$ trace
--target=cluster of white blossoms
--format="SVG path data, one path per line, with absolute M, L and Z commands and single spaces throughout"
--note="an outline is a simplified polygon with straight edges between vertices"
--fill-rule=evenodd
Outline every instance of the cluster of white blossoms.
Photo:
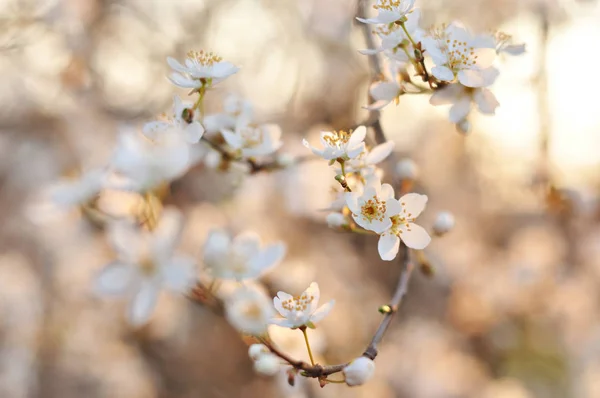
M 389 184 L 381 184 L 381 178 L 383 171 L 376 166 L 391 154 L 394 148 L 393 142 L 389 141 L 369 150 L 364 142 L 366 135 L 366 127 L 360 126 L 356 130 L 348 132 L 344 131 L 321 132 L 322 149 L 313 148 L 305 139 L 304 144 L 316 154 L 333 164 L 337 162 L 336 178 L 347 191 L 339 194 L 339 198 L 327 208 L 335 211 L 327 216 L 327 223 L 332 227 L 350 227 L 350 219 L 346 216 L 349 210 L 353 222 L 361 228 L 379 235 L 378 251 L 383 260 L 390 261 L 397 257 L 401 240 L 410 248 L 421 250 L 425 248 L 432 239 L 424 228 L 415 223 L 415 220 L 424 209 L 427 202 L 427 196 L 409 192 L 396 200 L 393 186 Z
M 248 349 L 257 373 L 273 376 L 286 366 L 289 374 L 317 377 L 321 383 L 333 382 L 321 373 L 324 368 L 314 362 L 306 330 L 315 328 L 333 309 L 334 299 L 320 306 L 320 289 L 315 281 L 297 296 L 280 291 L 272 299 L 258 281 L 265 273 L 282 262 L 287 250 L 283 242 L 263 243 L 257 234 L 249 231 L 235 234 L 224 228 L 212 229 L 203 245 L 201 260 L 177 253 L 184 217 L 178 209 L 162 206 L 163 196 L 171 183 L 200 163 L 209 168 L 227 171 L 236 163 L 246 173 L 273 170 L 294 165 L 294 159 L 278 152 L 282 145 L 279 125 L 253 123 L 253 108 L 249 102 L 236 96 L 227 96 L 220 113 L 205 114 L 206 97 L 214 86 L 239 71 L 235 65 L 210 52 L 190 51 L 183 63 L 170 57 L 166 60 L 172 71 L 169 80 L 176 86 L 190 90 L 191 102 L 174 95 L 171 111 L 138 130 L 130 126 L 122 128 L 111 157 L 105 166 L 82 174 L 79 179 L 65 179 L 44 190 L 45 205 L 36 208 L 36 216 L 53 208 L 62 212 L 74 207 L 103 214 L 109 241 L 115 253 L 115 260 L 100 270 L 94 280 L 94 291 L 101 295 L 122 297 L 128 300 L 127 319 L 134 326 L 144 325 L 150 320 L 162 290 L 167 289 L 208 305 L 217 304 L 233 328 L 259 341 Z M 374 7 L 378 15 L 359 21 L 376 26 L 374 32 L 381 40 L 379 47 L 360 51 L 371 57 L 384 56 L 388 63 L 388 78 L 369 87 L 373 102 L 365 108 L 372 111 L 381 109 L 406 93 L 432 91 L 431 104 L 451 104 L 450 120 L 465 129 L 473 102 L 482 113 L 493 114 L 499 103 L 488 88 L 499 75 L 494 63 L 499 53 L 515 55 L 524 52 L 524 45 L 513 44 L 506 34 L 474 34 L 457 22 L 423 31 L 420 26 L 420 13 L 413 0 L 378 0 Z M 424 250 L 431 241 L 430 234 L 415 221 L 425 209 L 428 199 L 426 195 L 409 192 L 419 170 L 412 160 L 404 159 L 396 164 L 398 199 L 393 185 L 381 183 L 385 172 L 378 165 L 393 153 L 394 143 L 389 141 L 373 146 L 367 144 L 367 127 L 360 126 L 353 130 L 323 131 L 319 146 L 313 146 L 305 139 L 302 143 L 317 157 L 326 160 L 333 168 L 340 192 L 328 208 L 327 224 L 333 228 L 378 236 L 378 251 L 382 260 L 391 261 L 397 257 L 402 242 L 407 249 Z M 302 331 L 312 365 L 290 359 L 273 345 L 268 332 L 271 325 Z M 122 190 L 137 195 L 140 204 L 127 216 L 114 216 L 100 207 L 97 199 L 104 190 Z M 374 375 L 375 366 L 372 359 L 362 356 L 345 365 L 334 367 L 343 373 L 346 385 L 362 385 Z M 432 235 L 442 236 L 454 228 L 455 220 L 450 212 L 440 212 L 432 228 Z M 429 87 L 420 86 L 410 79 L 411 66 Z M 429 56 L 434 65 L 428 73 L 424 59 Z
M 376 48 L 359 51 L 367 56 L 382 52 L 388 63 L 389 75 L 383 80 L 372 84 L 370 92 L 375 101 L 368 109 L 380 109 L 393 101 L 398 103 L 400 96 L 419 89 L 406 72 L 411 65 L 429 86 L 435 89 L 430 99 L 431 105 L 451 105 L 449 116 L 450 121 L 456 124 L 458 129 L 464 132 L 468 131 L 470 125 L 468 117 L 473 105 L 483 114 L 493 115 L 500 104 L 489 88 L 497 79 L 499 72 L 495 65 L 498 54 L 520 55 L 526 50 L 524 44 L 514 44 L 510 35 L 499 32 L 475 34 L 458 22 L 424 29 L 420 28 L 420 10 L 415 8 L 415 0 L 378 0 L 374 7 L 378 12 L 377 17 L 368 19 L 357 18 L 360 22 L 375 25 L 373 32 L 381 38 L 381 45 Z M 434 65 L 428 74 L 425 68 L 425 56 L 430 58 Z

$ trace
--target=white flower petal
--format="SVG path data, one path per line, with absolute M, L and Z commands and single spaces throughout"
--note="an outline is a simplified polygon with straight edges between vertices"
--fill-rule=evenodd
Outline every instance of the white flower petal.
M 387 217 L 391 217 L 398 214 L 402 211 L 402 207 L 400 204 L 400 202 L 392 197 L 386 201 L 386 211 L 385 213 Z
M 406 217 L 411 218 L 415 218 L 419 216 L 424 209 L 428 201 L 428 196 L 415 193 L 410 193 L 402 196 L 399 200 Z
M 94 280 L 94 287 L 93 289 L 96 294 L 104 296 L 112 296 L 110 295 L 120 296 L 126 294 L 130 289 L 136 275 L 136 270 L 134 265 L 118 262 L 114 262 L 105 266 L 98 274 Z
M 188 70 L 188 68 L 184 66 L 178 61 L 175 59 L 171 57 L 167 57 L 167 62 L 170 67 L 174 70 L 181 73 L 186 73 Z
M 152 233 L 151 249 L 158 260 L 165 260 L 171 257 L 178 242 L 183 228 L 183 216 L 176 207 L 168 207 L 163 210 L 158 224 Z
M 144 279 L 141 283 L 138 291 L 133 298 L 129 306 L 128 317 L 130 323 L 134 326 L 140 326 L 146 323 L 150 318 L 158 300 L 159 293 L 160 293 L 158 281 L 155 279 Z
M 400 89 L 397 83 L 393 82 L 375 82 L 370 86 L 369 91 L 372 97 L 376 100 L 381 100 L 390 102 L 399 95 Z
M 140 233 L 132 224 L 125 221 L 120 221 L 108 225 L 108 238 L 113 248 L 117 253 L 119 259 L 127 263 L 133 264 L 138 263 L 142 255 L 145 253 L 147 244 L 146 239 L 146 235 Z
M 395 234 L 389 233 L 385 233 L 380 236 L 378 243 L 378 251 L 382 260 L 387 261 L 391 261 L 396 257 L 399 250 L 400 239 Z
M 450 81 L 454 80 L 454 74 L 452 70 L 444 66 L 436 66 L 431 69 L 431 73 L 438 79 L 444 81 Z
M 431 239 L 429 235 L 426 230 L 422 227 L 418 225 L 413 223 L 409 223 L 408 227 L 404 225 L 400 226 L 401 233 L 400 237 L 405 244 L 409 247 L 413 249 L 422 250 L 430 243 Z
M 395 195 L 393 187 L 389 184 L 382 184 L 382 187 L 379 196 L 380 200 L 382 200 L 386 201 L 390 199 L 393 199 Z
M 358 145 L 358 146 L 348 150 L 347 155 L 349 159 L 353 159 L 357 157 L 362 153 L 365 151 L 365 143 L 363 142 Z M 336 156 L 332 158 L 336 158 L 339 156 Z
M 314 324 L 318 323 L 328 315 L 332 309 L 335 303 L 335 300 L 330 300 L 329 302 L 325 304 L 320 307 L 315 311 L 314 311 L 310 317 L 310 321 Z
M 364 140 L 366 136 L 366 127 L 364 126 L 360 126 L 355 130 L 353 131 L 347 145 L 348 148 L 353 148 L 361 144 Z
M 171 289 L 177 292 L 185 293 L 196 283 L 196 269 L 194 260 L 186 257 L 174 257 L 169 263 L 164 265 L 161 269 L 166 286 Z
M 395 146 L 395 142 L 391 141 L 388 141 L 375 147 L 369 152 L 365 160 L 368 165 L 374 165 L 379 163 L 389 156 L 393 150 Z
M 243 138 L 239 135 L 232 131 L 227 129 L 222 129 L 221 133 L 223 137 L 229 146 L 230 146 L 234 149 L 240 149 L 244 146 L 244 142 Z
M 173 84 L 179 87 L 186 88 L 198 88 L 203 84 L 196 80 L 189 79 L 185 77 L 178 73 L 172 73 L 168 78 Z
M 204 128 L 200 123 L 195 121 L 185 127 L 184 132 L 184 137 L 186 142 L 190 144 L 194 144 L 199 142 L 204 133 Z
M 484 114 L 488 114 L 492 115 L 495 113 L 495 109 L 500 105 L 495 96 L 491 91 L 485 88 L 481 88 L 476 91 L 473 96 L 476 103 L 480 112 Z
M 430 104 L 435 106 L 442 105 L 453 104 L 458 101 L 460 97 L 464 95 L 464 88 L 459 84 L 451 84 L 439 90 L 435 90 L 429 100 Z
M 281 242 L 279 243 L 271 244 L 266 247 L 251 259 L 249 263 L 250 268 L 261 273 L 265 271 L 270 268 L 275 267 L 282 260 L 285 255 L 286 251 L 286 245 Z
M 470 111 L 471 107 L 471 99 L 468 97 L 462 97 L 450 108 L 449 115 L 449 120 L 454 123 L 458 123 L 463 120 L 467 117 Z
M 218 263 L 228 254 L 231 244 L 231 237 L 225 230 L 219 229 L 212 229 L 209 233 L 204 245 L 203 254 L 205 264 L 210 267 L 214 267 Z

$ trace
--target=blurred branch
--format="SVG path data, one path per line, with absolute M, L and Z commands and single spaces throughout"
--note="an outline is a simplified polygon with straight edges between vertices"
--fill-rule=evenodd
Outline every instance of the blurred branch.
M 308 161 L 320 159 L 319 157 L 313 155 L 299 156 L 294 158 L 293 162 L 289 165 L 283 164 L 276 159 L 271 160 L 267 162 L 261 163 L 256 162 L 255 160 L 250 158 L 246 159 L 239 158 L 234 155 L 218 144 L 203 136 L 200 140 L 208 144 L 213 149 L 221 154 L 223 160 L 227 162 L 239 162 L 248 165 L 251 174 L 256 174 L 260 172 L 264 172 L 282 170 Z

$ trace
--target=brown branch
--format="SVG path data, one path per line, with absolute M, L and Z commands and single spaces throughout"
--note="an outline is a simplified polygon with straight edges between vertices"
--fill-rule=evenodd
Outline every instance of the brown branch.
M 402 255 L 401 259 L 402 267 L 397 285 L 391 300 L 387 306 L 381 307 L 386 309 L 384 316 L 373 336 L 369 344 L 362 355 L 372 360 L 376 358 L 378 354 L 377 346 L 382 340 L 395 314 L 398 310 L 407 292 L 411 274 L 414 267 L 410 261 L 410 250 L 401 242 Z M 349 363 L 345 363 L 325 366 L 316 364 L 314 366 L 306 362 L 294 359 L 280 350 L 269 340 L 261 338 L 261 342 L 269 348 L 271 352 L 279 357 L 296 369 L 302 372 L 302 376 L 322 379 L 329 375 L 341 372 Z

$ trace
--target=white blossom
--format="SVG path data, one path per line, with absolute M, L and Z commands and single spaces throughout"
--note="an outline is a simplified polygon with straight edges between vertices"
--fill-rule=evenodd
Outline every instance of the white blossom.
M 354 360 L 342 370 L 345 377 L 346 384 L 350 386 L 354 386 L 361 385 L 371 379 L 375 372 L 375 363 L 370 359 L 366 357 L 362 356 Z
M 399 203 L 394 197 L 394 191 L 391 185 L 387 184 L 382 184 L 378 177 L 375 176 L 367 180 L 363 193 L 351 192 L 346 194 L 346 203 L 352 214 L 353 218 L 358 225 L 365 229 L 373 231 L 377 233 L 382 233 L 390 228 L 392 225 L 391 217 L 401 212 L 402 208 Z
M 377 174 L 377 169 L 376 165 L 380 163 L 390 155 L 395 147 L 395 143 L 392 141 L 388 141 L 379 145 L 378 145 L 370 150 L 366 149 L 356 158 L 350 160 L 345 163 L 345 169 L 347 173 L 359 173 L 362 178 L 367 179 Z M 341 173 L 341 169 L 336 169 L 336 172 Z
M 184 88 L 190 88 L 196 90 L 204 86 L 210 86 L 216 84 L 231 75 L 237 72 L 239 68 L 229 62 L 225 61 L 220 57 L 212 53 L 213 52 L 199 51 L 189 51 L 183 65 L 178 61 L 171 57 L 167 57 L 167 62 L 174 71 L 169 78 L 174 85 Z
M 369 92 L 374 101 L 372 104 L 364 107 L 365 109 L 372 110 L 380 110 L 391 103 L 393 101 L 397 104 L 401 95 L 406 91 L 404 84 L 396 78 L 393 79 L 374 82 L 369 86 Z
M 255 288 L 243 286 L 235 290 L 231 296 L 227 298 L 225 305 L 227 320 L 240 332 L 252 335 L 261 335 L 267 332 L 269 322 L 274 313 L 270 300 L 263 292 Z
M 332 300 L 318 308 L 320 296 L 320 292 L 317 282 L 312 282 L 308 288 L 300 295 L 295 297 L 282 291 L 279 291 L 273 301 L 275 308 L 283 318 L 275 318 L 271 319 L 271 323 L 280 326 L 294 329 L 304 326 L 314 328 L 316 323 L 320 322 L 331 310 L 336 300 Z
M 229 146 L 235 151 L 239 152 L 243 158 L 247 158 L 270 155 L 278 150 L 282 146 L 281 137 L 281 130 L 279 126 L 274 124 L 265 124 L 257 126 L 247 125 L 239 122 L 234 131 L 226 129 L 221 130 L 223 137 Z
M 342 213 L 336 212 L 332 212 L 327 215 L 326 220 L 327 223 L 330 228 L 336 228 L 341 227 L 347 224 L 347 222 L 346 218 Z
M 34 222 L 45 222 L 53 220 L 62 216 L 74 207 L 84 205 L 88 203 L 98 196 L 101 190 L 103 189 L 108 178 L 108 173 L 103 169 L 94 169 L 84 173 L 76 179 L 66 178 L 61 179 L 41 189 L 41 190 L 31 202 L 27 204 L 26 209 L 27 216 Z
M 119 136 L 117 147 L 112 157 L 111 164 L 115 171 L 129 180 L 124 188 L 141 191 L 149 190 L 164 182 L 170 181 L 183 175 L 188 169 L 190 165 L 190 153 L 188 144 L 179 135 L 167 135 L 154 142 L 147 139 L 142 135 L 132 132 L 124 132 Z
M 262 247 L 260 237 L 255 233 L 247 231 L 238 235 L 234 239 L 223 229 L 213 229 L 209 234 L 204 246 L 204 263 L 214 278 L 227 279 L 240 281 L 257 278 L 267 270 L 277 265 L 284 258 L 286 247 L 283 242 L 278 242 Z
M 130 223 L 120 222 L 110 225 L 109 230 L 109 239 L 117 255 L 117 260 L 107 265 L 95 278 L 94 289 L 98 294 L 106 296 L 126 296 L 131 300 L 128 311 L 128 320 L 133 325 L 138 326 L 147 322 L 150 317 L 157 302 L 161 289 L 165 287 L 174 291 L 184 293 L 194 284 L 196 275 L 195 264 L 191 258 L 174 255 L 174 250 L 180 235 L 182 224 L 181 214 L 176 209 L 168 208 L 164 210 L 157 227 L 151 232 L 137 228 Z
M 447 233 L 454 228 L 455 223 L 455 219 L 452 213 L 447 211 L 443 211 L 438 213 L 434 222 L 433 226 L 433 230 L 435 234 L 439 236 L 443 235 Z
M 410 158 L 405 158 L 398 161 L 395 168 L 396 173 L 399 178 L 405 180 L 415 180 L 418 175 L 418 167 L 416 163 Z
M 458 23 L 454 22 L 449 25 L 441 28 L 432 30 L 422 41 L 423 47 L 431 57 L 436 65 L 430 71 L 436 78 L 442 81 L 453 82 L 456 78 L 463 85 L 470 87 L 486 87 L 493 83 L 497 75 L 496 71 L 490 69 L 495 58 L 496 54 L 494 41 L 492 37 L 486 35 L 474 36 Z
M 377 0 L 377 3 L 373 7 L 378 11 L 378 15 L 374 18 L 370 18 L 366 19 L 357 17 L 357 20 L 364 23 L 371 24 L 389 24 L 401 20 L 413 11 L 415 0 Z
M 410 193 L 402 196 L 399 200 L 401 207 L 401 211 L 391 217 L 391 224 L 390 228 L 383 232 L 380 236 L 378 244 L 378 250 L 382 259 L 386 261 L 390 261 L 394 259 L 398 252 L 401 239 L 407 247 L 420 250 L 425 248 L 429 244 L 431 240 L 430 236 L 424 228 L 414 223 L 415 219 L 424 209 L 428 200 L 427 196 L 414 193 Z
M 176 95 L 173 102 L 173 115 L 166 120 L 160 120 L 146 123 L 143 128 L 143 134 L 148 138 L 154 141 L 159 139 L 165 134 L 173 133 L 182 135 L 183 139 L 188 143 L 193 144 L 198 142 L 204 133 L 204 129 L 200 122 L 193 119 L 194 114 L 192 102 L 182 101 L 180 97 Z
M 267 353 L 262 355 L 255 360 L 253 368 L 259 374 L 266 376 L 273 376 L 278 373 L 281 367 L 281 362 L 279 358 L 275 355 L 271 353 Z
M 203 123 L 204 127 L 208 133 L 220 133 L 221 130 L 225 129 L 234 130 L 237 125 L 245 125 L 250 123 L 253 119 L 253 115 L 254 113 L 252 104 L 247 100 L 235 94 L 230 94 L 223 100 L 223 108 L 224 112 L 206 115 L 203 119 Z
M 352 132 L 340 131 L 322 132 L 321 135 L 322 150 L 311 146 L 305 138 L 303 141 L 303 145 L 311 150 L 316 155 L 322 157 L 327 160 L 334 160 L 340 158 L 346 160 L 355 158 L 361 154 L 365 148 L 364 140 L 366 136 L 366 129 L 363 125 Z
M 359 50 L 360 54 L 369 55 L 376 54 L 382 52 L 391 59 L 404 63 L 409 62 L 409 57 L 401 46 L 405 46 L 410 55 L 414 52 L 411 45 L 408 37 L 402 28 L 400 24 L 385 24 L 375 28 L 373 32 L 379 36 L 381 40 L 381 46 L 374 49 Z M 413 37 L 420 37 L 421 33 L 419 28 L 420 16 L 420 9 L 415 9 L 412 13 L 408 14 L 404 26 L 408 33 Z
M 499 104 L 494 94 L 487 88 L 474 88 L 468 87 L 458 84 L 452 84 L 440 90 L 436 90 L 432 95 L 430 99 L 430 104 L 437 106 L 451 104 L 449 115 L 449 120 L 454 123 L 458 123 L 467 118 L 470 112 L 473 103 L 475 103 L 479 111 L 484 114 L 490 115 L 494 115 L 495 111 Z M 495 67 L 489 69 L 496 71 Z
M 514 56 L 523 54 L 526 51 L 524 43 L 518 44 L 513 44 L 513 40 L 512 36 L 502 32 L 497 32 L 494 34 L 495 46 L 497 54 L 505 53 Z
M 249 357 L 254 361 L 255 361 L 261 356 L 270 352 L 269 348 L 266 345 L 262 344 L 251 344 L 249 348 L 248 353 Z

